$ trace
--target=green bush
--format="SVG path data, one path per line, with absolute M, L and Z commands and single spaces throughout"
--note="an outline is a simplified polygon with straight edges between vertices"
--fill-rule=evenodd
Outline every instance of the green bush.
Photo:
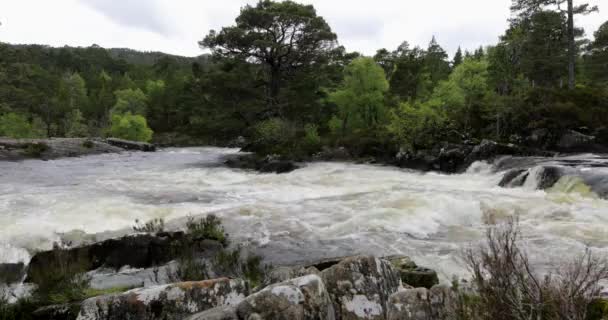
M 153 234 L 163 232 L 165 224 L 164 219 L 160 218 L 156 218 L 158 219 L 153 219 L 144 223 L 140 222 L 137 218 L 135 221 L 135 225 L 132 227 L 135 232 L 147 233 L 151 233 Z
M 19 114 L 13 113 L 8 113 L 0 116 L 0 136 L 4 136 L 17 139 L 34 138 L 36 137 L 35 130 L 25 116 Z
M 47 144 L 43 143 L 29 143 L 23 151 L 23 155 L 24 155 L 28 157 L 38 158 L 42 157 L 43 153 L 49 150 L 49 146 Z
M 302 146 L 307 153 L 313 153 L 319 150 L 321 146 L 321 138 L 318 132 L 318 126 L 314 124 L 306 124 L 304 127 L 304 136 L 302 140 Z
M 292 124 L 279 118 L 274 118 L 257 123 L 254 128 L 254 137 L 255 151 L 267 154 L 282 154 L 287 152 L 291 149 L 296 136 L 296 132 Z
M 250 282 L 252 287 L 256 287 L 260 285 L 264 279 L 270 267 L 262 264 L 262 259 L 260 256 L 251 254 L 244 254 L 241 246 L 239 246 L 232 250 L 224 250 L 218 253 L 215 258 L 215 265 L 218 269 L 217 271 L 224 276 L 236 277 L 245 279 Z
M 31 299 L 19 299 L 16 303 L 10 304 L 5 300 L 3 296 L 0 296 L 0 320 L 33 320 L 34 318 L 33 314 L 40 306 Z
M 197 239 L 206 239 L 215 240 L 221 243 L 225 246 L 229 245 L 228 244 L 228 238 L 225 232 L 220 219 L 216 215 L 211 214 L 206 217 L 198 220 L 196 220 L 192 217 L 189 217 L 186 225 L 188 234 L 193 237 Z
M 51 257 L 44 267 L 29 270 L 29 274 L 31 278 L 31 282 L 37 286 L 33 294 L 36 301 L 43 305 L 68 303 L 82 300 L 86 298 L 86 291 L 89 287 L 89 279 L 84 275 L 88 268 L 88 260 L 83 256 L 73 257 L 67 249 L 63 249 L 55 245 Z
M 130 113 L 123 114 L 125 115 L 117 114 L 112 114 L 112 121 L 109 134 L 114 137 L 128 140 L 148 142 L 152 139 L 153 131 L 148 126 L 145 118 L 140 115 L 134 115 Z

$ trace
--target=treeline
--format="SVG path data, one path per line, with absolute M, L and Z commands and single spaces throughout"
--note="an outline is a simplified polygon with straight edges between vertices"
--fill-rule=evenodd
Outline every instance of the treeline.
M 433 37 L 427 48 L 413 47 L 406 42 L 394 49 L 380 49 L 373 57 L 347 52 L 324 19 L 310 5 L 264 0 L 252 6 L 244 6 L 234 25 L 210 32 L 199 44 L 213 54 L 193 59 L 153 53 L 146 54 L 124 49 L 106 50 L 98 47 L 57 49 L 38 46 L 0 45 L 0 135 L 19 136 L 56 136 L 111 135 L 140 140 L 149 140 L 154 130 L 156 141 L 171 135 L 174 142 L 224 143 L 238 136 L 246 136 L 251 143 L 249 148 L 260 153 L 311 154 L 326 146 L 344 146 L 359 155 L 429 148 L 440 141 L 461 142 L 486 138 L 519 143 L 537 129 L 542 129 L 551 137 L 570 129 L 608 137 L 605 125 L 608 121 L 608 22 L 595 31 L 593 41 L 583 40 L 584 31 L 570 23 L 571 17 L 596 11 L 586 4 L 560 10 L 566 0 L 514 0 L 510 25 L 497 44 L 470 52 L 459 50 L 452 59 Z

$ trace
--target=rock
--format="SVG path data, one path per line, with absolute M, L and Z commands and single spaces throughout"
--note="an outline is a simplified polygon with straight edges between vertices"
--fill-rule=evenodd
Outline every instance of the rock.
M 230 141 L 226 144 L 226 147 L 231 148 L 238 148 L 240 149 L 245 147 L 248 143 L 245 137 L 241 136 L 238 136 L 238 137 Z
M 459 145 L 451 145 L 441 149 L 438 159 L 440 171 L 444 172 L 455 173 L 459 171 L 463 167 L 465 160 L 471 149 L 469 146 Z
M 231 168 L 255 170 L 264 173 L 274 173 L 281 174 L 290 172 L 300 168 L 294 161 L 288 160 L 283 160 L 278 157 L 272 156 L 267 156 L 262 158 L 253 154 L 244 155 L 230 156 L 223 162 Z
M 336 319 L 341 320 L 368 319 L 385 319 L 387 313 L 386 304 L 388 297 L 401 287 L 400 277 L 388 261 L 369 256 L 358 256 L 348 258 L 333 266 L 321 272 L 321 276 L 332 299 L 334 306 Z
M 81 307 L 82 306 L 78 303 L 73 304 L 54 305 L 45 307 L 36 310 L 32 315 L 34 320 L 76 320 Z
M 25 275 L 25 267 L 24 263 L 0 263 L 0 284 L 10 284 L 17 283 L 22 281 Z
M 16 139 L 0 138 L 0 160 L 17 161 L 32 158 L 47 160 L 52 159 L 109 153 L 119 153 L 124 151 L 124 149 L 113 146 L 99 139 L 69 138 L 33 139 Z
M 82 307 L 77 320 L 110 320 L 133 319 L 164 320 L 169 319 L 181 319 L 187 316 L 220 306 L 233 306 L 239 304 L 250 293 L 246 282 L 239 279 L 231 280 L 226 278 L 196 282 L 186 282 L 143 289 L 135 289 L 122 294 L 102 296 L 88 299 L 82 303 Z
M 143 142 L 133 141 L 115 138 L 107 138 L 106 141 L 108 144 L 127 150 L 132 150 L 148 152 L 152 152 L 156 151 L 156 146 L 152 144 Z
M 510 187 L 510 188 L 522 186 L 525 182 L 525 181 L 529 174 L 528 170 L 522 169 L 512 169 L 505 173 L 499 184 L 500 187 Z
M 281 266 L 273 269 L 267 274 L 263 282 L 263 285 L 266 286 L 290 280 L 296 278 L 308 275 L 317 275 L 321 272 L 317 268 L 313 267 L 293 267 Z
M 450 288 L 443 286 L 435 286 L 429 290 L 425 288 L 418 288 L 402 290 L 394 294 L 389 298 L 387 320 L 443 320 L 452 319 L 454 315 L 452 303 L 453 303 L 453 294 Z
M 185 320 L 239 320 L 238 316 L 236 312 L 236 307 L 232 306 L 223 306 L 221 307 L 217 307 L 189 317 Z
M 407 168 L 422 171 L 440 170 L 438 156 L 434 154 L 432 150 L 420 150 L 414 153 L 410 152 L 399 152 L 396 157 L 396 165 L 403 168 Z
M 261 164 L 258 170 L 263 173 L 275 173 L 279 174 L 291 172 L 299 168 L 293 161 L 271 160 Z
M 270 286 L 248 297 L 241 303 L 237 306 L 237 313 L 240 319 L 277 320 L 323 320 L 334 319 L 334 310 L 330 296 L 321 278 L 316 275 L 309 275 Z
M 564 152 L 586 152 L 590 151 L 595 143 L 595 136 L 586 135 L 576 131 L 572 130 L 567 130 L 559 139 L 556 144 L 557 150 Z
M 439 283 L 438 276 L 435 270 L 417 266 L 409 257 L 397 256 L 386 258 L 392 265 L 395 270 L 399 273 L 401 281 L 404 285 L 408 285 L 417 288 L 423 287 L 428 289 Z
M 129 266 L 133 268 L 146 268 L 165 264 L 174 259 L 180 254 L 176 248 L 185 247 L 196 248 L 197 252 L 211 256 L 223 248 L 219 242 L 208 240 L 199 240 L 188 237 L 182 232 L 151 234 L 137 234 L 109 240 L 85 246 L 63 250 L 59 254 L 55 250 L 37 253 L 30 262 L 27 279 L 31 279 L 32 273 L 41 270 L 48 273 L 48 267 L 58 265 L 57 260 L 62 259 L 81 264 L 89 271 L 98 269 L 103 267 L 117 270 L 125 266 Z
M 348 161 L 354 158 L 352 156 L 347 149 L 343 147 L 335 148 L 323 147 L 323 150 L 313 156 L 313 159 L 317 161 Z
M 547 166 L 543 166 L 538 172 L 536 178 L 538 181 L 537 185 L 537 189 L 541 190 L 545 190 L 554 186 L 559 180 L 563 175 L 563 170 L 558 167 Z

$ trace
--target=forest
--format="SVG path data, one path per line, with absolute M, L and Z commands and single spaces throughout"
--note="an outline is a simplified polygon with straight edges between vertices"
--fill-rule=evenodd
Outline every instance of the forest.
M 478 141 L 485 138 L 503 142 L 520 143 L 536 130 L 542 129 L 554 137 L 568 129 L 608 140 L 608 21 L 597 30 L 584 30 L 573 24 L 577 15 L 596 14 L 598 8 L 583 4 L 564 8 L 566 0 L 514 0 L 509 25 L 496 44 L 470 51 L 460 49 L 451 58 L 434 37 L 425 48 L 410 46 L 406 40 L 396 48 L 379 49 L 373 57 L 346 51 L 324 18 L 318 15 L 313 6 L 286 1 L 263 0 L 242 8 L 233 25 L 210 31 L 199 44 L 206 54 L 193 58 L 124 49 L 105 49 L 96 45 L 80 48 L 0 43 L 0 135 L 16 138 L 73 137 L 99 137 L 110 136 L 170 145 L 225 144 L 242 135 L 251 143 L 250 149 L 267 154 L 313 154 L 325 146 L 344 146 L 364 155 L 368 153 L 426 149 L 441 141 L 459 142 Z

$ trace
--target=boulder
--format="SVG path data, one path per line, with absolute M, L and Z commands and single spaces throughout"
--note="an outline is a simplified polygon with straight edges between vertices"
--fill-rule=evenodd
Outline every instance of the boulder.
M 434 286 L 429 290 L 425 288 L 416 288 L 403 290 L 393 294 L 389 299 L 387 320 L 443 320 L 452 319 L 454 315 L 453 308 L 453 302 L 454 296 L 450 288 L 445 286 Z
M 32 315 L 34 320 L 76 320 L 81 306 L 78 302 L 73 304 L 54 305 L 41 308 L 34 311 Z
M 188 320 L 239 320 L 238 316 L 236 312 L 236 307 L 232 306 L 223 306 L 221 307 L 217 307 L 191 316 L 185 319 Z
M 240 319 L 277 320 L 325 320 L 334 319 L 334 310 L 331 299 L 321 278 L 316 275 L 309 275 L 270 286 L 248 297 L 241 303 L 237 306 L 237 313 Z
M 313 159 L 317 161 L 347 161 L 353 159 L 352 155 L 350 153 L 346 148 L 342 147 L 335 148 L 323 147 L 323 150 L 313 156 Z
M 464 145 L 449 145 L 441 149 L 438 157 L 439 167 L 442 172 L 454 173 L 458 172 L 463 166 L 465 162 L 466 156 L 471 152 L 471 147 Z
M 57 260 L 66 260 L 72 263 L 79 263 L 88 271 L 95 270 L 103 267 L 117 270 L 125 266 L 129 266 L 133 268 L 146 268 L 165 264 L 174 259 L 180 254 L 180 250 L 175 249 L 184 247 L 196 248 L 197 252 L 211 256 L 223 248 L 219 241 L 191 239 L 182 232 L 165 232 L 156 234 L 135 234 L 116 239 L 112 239 L 80 247 L 62 250 L 54 250 L 37 253 L 30 262 L 27 280 L 31 279 L 32 274 L 39 271 L 48 272 L 48 267 L 60 265 Z
M 288 160 L 284 160 L 275 156 L 260 157 L 254 154 L 230 156 L 223 162 L 231 168 L 255 170 L 264 173 L 274 173 L 281 174 L 290 172 L 300 168 L 294 161 Z
M 0 284 L 9 284 L 18 283 L 22 281 L 25 275 L 25 266 L 23 262 L 19 263 L 0 263 Z
M 402 151 L 398 153 L 395 160 L 395 164 L 400 167 L 423 171 L 439 170 L 438 157 L 432 150 L 419 150 L 416 152 L 409 152 Z
M 248 143 L 245 137 L 241 136 L 238 136 L 238 137 L 232 140 L 227 143 L 226 147 L 231 148 L 244 148 Z
M 358 256 L 345 259 L 339 263 L 321 272 L 321 276 L 332 299 L 335 311 L 335 319 L 340 320 L 371 319 L 384 320 L 387 314 L 386 304 L 390 295 L 397 291 L 401 286 L 400 276 L 388 261 L 369 256 Z
M 562 134 L 556 144 L 557 150 L 564 152 L 586 152 L 592 149 L 595 143 L 595 137 L 593 136 L 583 134 L 577 131 L 569 130 Z
M 510 188 L 522 186 L 525 182 L 525 181 L 529 174 L 529 171 L 524 169 L 511 169 L 505 173 L 499 184 L 500 187 L 510 187 Z
M 416 288 L 424 287 L 428 289 L 439 283 L 438 276 L 434 270 L 418 266 L 409 257 L 399 256 L 395 256 L 387 258 L 387 259 L 398 273 L 403 284 Z
M 106 141 L 108 144 L 127 150 L 132 150 L 148 152 L 152 152 L 156 151 L 156 146 L 152 144 L 143 142 L 133 141 L 115 138 L 107 138 Z
M 563 169 L 558 167 L 548 166 L 543 166 L 537 173 L 536 180 L 538 178 L 537 189 L 544 190 L 548 189 L 552 187 L 560 180 L 564 173 Z
M 245 280 L 223 278 L 196 282 L 185 282 L 143 289 L 137 289 L 121 294 L 101 296 L 84 300 L 77 320 L 111 320 L 134 319 L 162 320 L 169 319 L 182 319 L 187 316 L 220 306 L 234 306 L 242 302 L 249 293 L 249 289 Z
M 304 276 L 311 275 L 317 275 L 321 272 L 317 268 L 313 267 L 296 267 L 280 266 L 271 270 L 267 273 L 263 282 L 263 286 L 268 286 L 274 284 L 283 282 L 292 279 Z

